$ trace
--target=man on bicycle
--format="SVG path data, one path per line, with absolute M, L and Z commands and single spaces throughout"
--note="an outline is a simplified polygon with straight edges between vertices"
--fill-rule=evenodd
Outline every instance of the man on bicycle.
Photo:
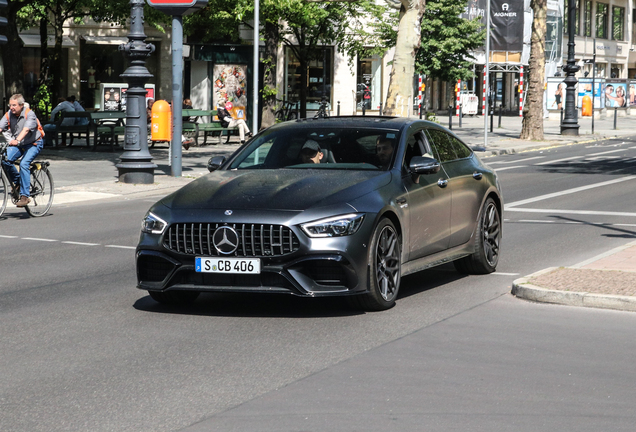
M 12 184 L 19 184 L 20 190 L 20 198 L 16 205 L 18 207 L 26 207 L 30 202 L 30 164 L 35 159 L 42 149 L 44 132 L 34 112 L 24 107 L 25 103 L 24 97 L 20 94 L 14 94 L 9 101 L 9 111 L 0 120 L 0 129 L 9 145 L 7 149 L 7 158 L 3 163 L 3 167 Z M 22 157 L 20 164 L 19 174 L 13 162 L 20 158 Z

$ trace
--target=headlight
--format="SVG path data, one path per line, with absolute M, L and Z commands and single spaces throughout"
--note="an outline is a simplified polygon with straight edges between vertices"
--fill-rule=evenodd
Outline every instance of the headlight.
M 302 229 L 309 237 L 334 237 L 350 235 L 354 234 L 360 227 L 365 215 L 363 214 L 350 214 L 324 219 L 300 225 Z
M 141 231 L 145 233 L 156 234 L 162 234 L 165 230 L 167 226 L 166 222 L 154 214 L 149 212 L 142 221 Z

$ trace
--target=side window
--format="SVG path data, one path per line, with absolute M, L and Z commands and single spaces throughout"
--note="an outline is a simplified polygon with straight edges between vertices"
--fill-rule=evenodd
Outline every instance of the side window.
M 460 140 L 453 136 L 449 135 L 449 139 L 451 140 L 453 147 L 454 150 L 457 155 L 458 158 L 461 159 L 469 157 L 472 155 L 472 150 L 469 148 L 462 142 Z
M 408 167 L 411 159 L 415 156 L 423 156 L 422 150 L 424 137 L 423 139 L 422 131 L 418 131 L 417 133 L 411 134 L 407 140 L 405 151 L 404 158 L 402 166 L 404 172 L 408 172 Z
M 453 148 L 453 144 L 450 139 L 451 137 L 443 131 L 434 129 L 428 129 L 427 132 L 429 139 L 434 151 L 437 153 L 438 160 L 443 163 L 457 159 L 457 156 Z

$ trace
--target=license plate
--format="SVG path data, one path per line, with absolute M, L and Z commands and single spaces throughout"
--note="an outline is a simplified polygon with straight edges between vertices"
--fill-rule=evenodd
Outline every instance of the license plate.
M 195 268 L 196 272 L 233 274 L 260 274 L 260 259 L 256 258 L 227 258 L 217 257 L 211 258 L 197 257 L 195 260 Z

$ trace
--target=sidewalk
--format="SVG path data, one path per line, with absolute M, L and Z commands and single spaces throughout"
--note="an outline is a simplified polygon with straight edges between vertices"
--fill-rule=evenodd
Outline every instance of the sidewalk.
M 124 149 L 119 148 L 112 151 L 107 147 L 100 147 L 95 152 L 81 140 L 73 146 L 54 149 L 45 148 L 39 157 L 50 160 L 56 186 L 55 205 L 67 205 L 78 202 L 111 198 L 129 198 L 171 193 L 191 181 L 208 173 L 207 162 L 211 156 L 231 155 L 239 146 L 238 137 L 232 137 L 230 143 L 221 145 L 209 145 L 182 150 L 182 177 L 172 177 L 167 144 L 156 145 L 150 152 L 156 165 L 154 183 L 149 185 L 119 183 L 116 165 Z M 636 241 L 573 268 L 551 268 L 514 281 L 512 293 L 518 297 L 535 301 L 636 311 Z M 485 153 L 480 153 L 481 157 L 502 154 L 510 154 L 532 150 L 636 135 L 636 116 L 618 117 L 615 131 L 613 117 L 595 120 L 595 133 L 591 135 L 591 118 L 579 118 L 579 136 L 561 136 L 559 120 L 544 120 L 544 141 L 525 141 L 518 138 L 523 120 L 517 116 L 501 117 L 501 129 L 498 116 L 494 118 L 493 133 L 488 128 L 488 145 Z M 457 117 L 453 117 L 453 131 L 470 146 L 484 146 L 484 117 L 463 117 L 460 129 Z M 440 124 L 448 128 L 448 117 L 437 117 Z

